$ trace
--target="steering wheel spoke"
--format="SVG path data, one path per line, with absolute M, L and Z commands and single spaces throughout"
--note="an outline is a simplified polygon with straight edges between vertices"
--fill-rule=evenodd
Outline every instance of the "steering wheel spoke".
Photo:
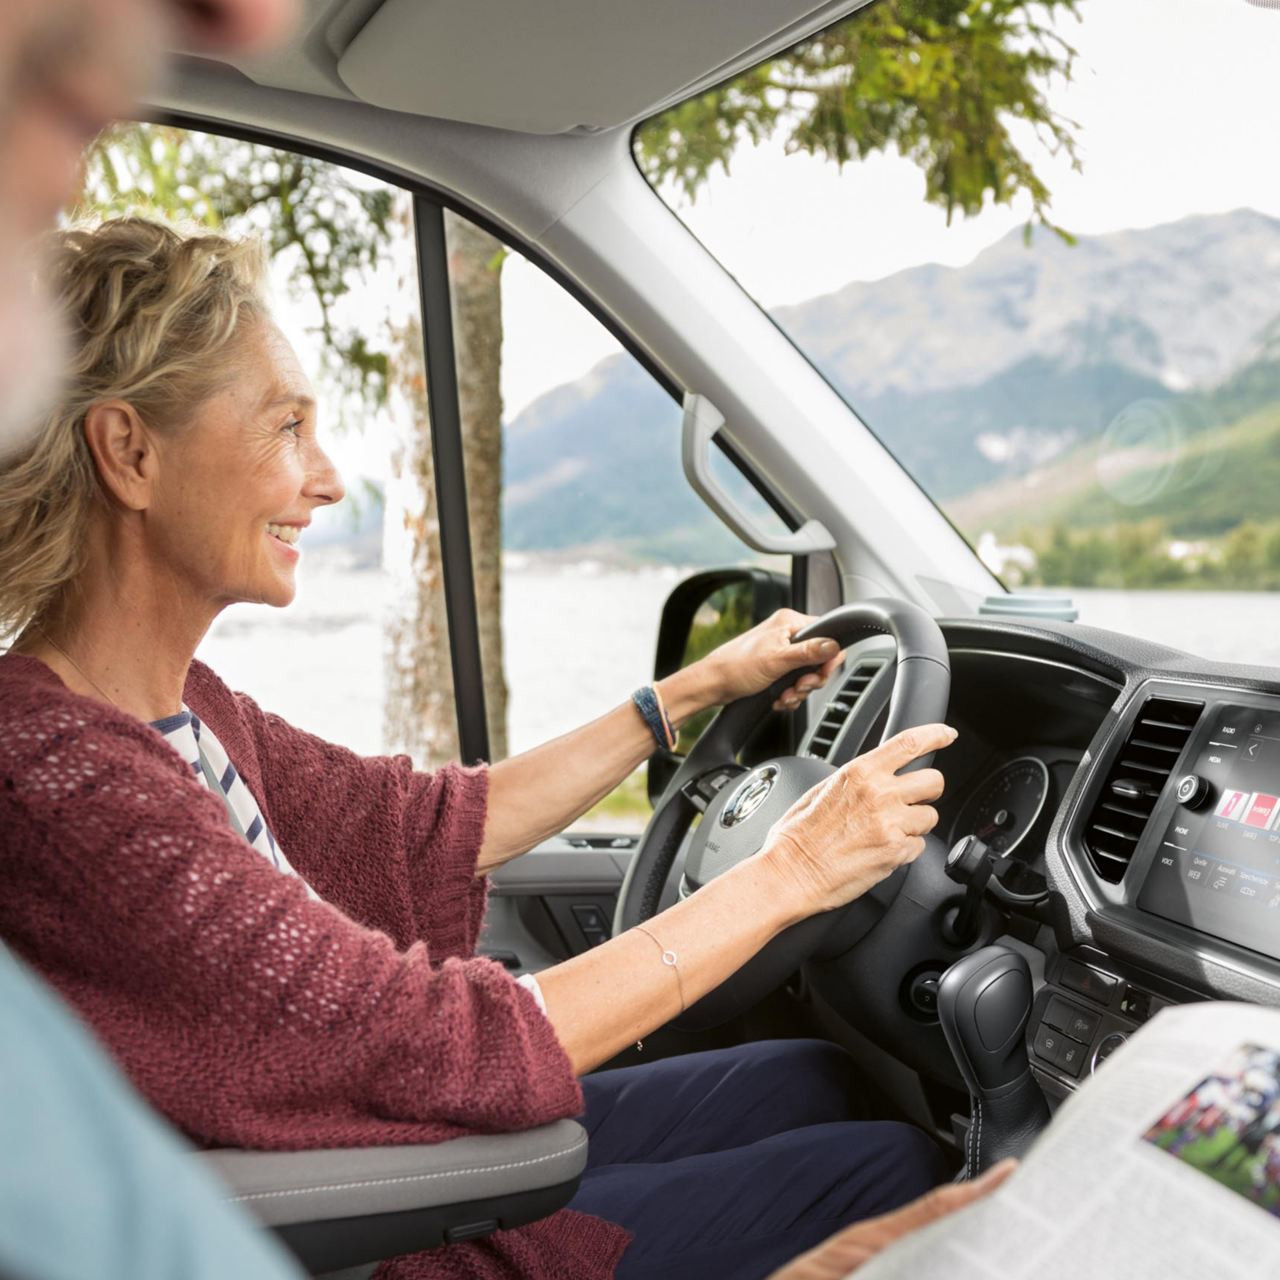
M 680 788 L 680 792 L 699 814 L 705 813 L 708 807 L 725 787 L 736 778 L 747 772 L 747 768 L 735 761 L 715 767 L 685 782 Z

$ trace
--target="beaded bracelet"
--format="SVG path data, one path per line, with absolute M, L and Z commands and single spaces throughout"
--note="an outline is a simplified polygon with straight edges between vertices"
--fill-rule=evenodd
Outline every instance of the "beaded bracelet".
M 653 736 L 658 749 L 674 750 L 676 743 L 676 735 L 658 690 L 653 685 L 646 685 L 632 693 L 632 700 Z

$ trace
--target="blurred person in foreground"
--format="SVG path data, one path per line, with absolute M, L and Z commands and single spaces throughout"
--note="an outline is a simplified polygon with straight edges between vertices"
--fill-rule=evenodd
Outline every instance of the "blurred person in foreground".
M 43 984 L 0 947 L 0 1275 L 9 1280 L 216 1280 L 293 1280 L 300 1274 L 272 1239 L 222 1202 L 218 1185 L 198 1167 L 185 1146 L 144 1106 L 91 1038 Z M 253 51 L 280 38 L 292 22 L 293 0 L 4 0 L 0 5 L 0 465 L 24 446 L 59 384 L 64 354 L 51 305 L 32 289 L 31 242 L 48 229 L 76 186 L 83 147 L 113 116 L 129 113 L 161 67 L 163 44 L 173 38 L 194 49 Z

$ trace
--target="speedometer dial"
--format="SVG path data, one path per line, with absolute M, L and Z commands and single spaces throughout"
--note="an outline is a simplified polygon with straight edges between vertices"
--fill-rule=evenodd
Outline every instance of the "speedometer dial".
M 1049 790 L 1049 774 L 1045 763 L 1036 757 L 1026 756 L 1010 761 L 981 781 L 960 812 L 952 832 L 953 841 L 970 834 L 976 835 L 998 854 L 1006 854 L 1013 851 L 1035 824 L 1043 808 Z

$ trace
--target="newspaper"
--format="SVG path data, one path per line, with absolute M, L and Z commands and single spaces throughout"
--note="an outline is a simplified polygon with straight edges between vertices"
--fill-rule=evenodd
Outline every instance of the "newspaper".
M 1225 1280 L 1280 1276 L 1280 1012 L 1243 1004 L 1207 1003 L 1166 1009 L 1136 1034 L 1063 1107 L 1012 1176 L 992 1196 L 908 1236 L 857 1270 L 856 1280 Z

